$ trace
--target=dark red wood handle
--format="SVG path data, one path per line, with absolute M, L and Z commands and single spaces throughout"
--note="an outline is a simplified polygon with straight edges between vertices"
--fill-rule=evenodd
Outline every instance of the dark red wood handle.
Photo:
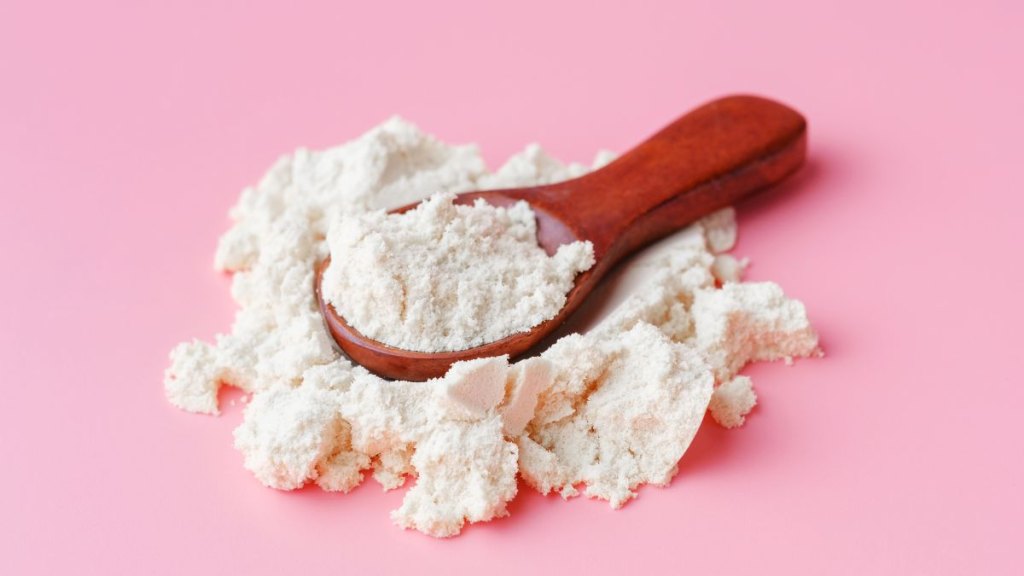
M 523 191 L 522 198 L 569 226 L 574 237 L 593 241 L 598 260 L 615 260 L 641 246 L 665 236 L 716 209 L 730 205 L 745 196 L 778 182 L 799 168 L 806 155 L 806 122 L 803 116 L 785 105 L 757 96 L 730 96 L 710 102 L 681 117 L 606 167 L 577 179 Z

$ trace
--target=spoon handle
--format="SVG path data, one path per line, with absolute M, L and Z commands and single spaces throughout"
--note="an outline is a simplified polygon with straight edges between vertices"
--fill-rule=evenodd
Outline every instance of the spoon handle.
M 614 261 L 640 247 L 663 237 L 701 217 L 779 181 L 796 170 L 804 161 L 806 146 L 806 121 L 801 114 L 777 102 L 754 96 L 729 96 L 708 103 L 681 117 L 607 166 L 577 179 L 535 189 L 530 194 L 530 203 L 554 215 L 574 229 L 575 236 L 593 241 L 597 259 Z

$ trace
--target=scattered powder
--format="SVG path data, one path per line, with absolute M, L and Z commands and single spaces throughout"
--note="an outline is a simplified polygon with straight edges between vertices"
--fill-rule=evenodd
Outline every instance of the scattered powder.
M 521 201 L 508 208 L 490 206 L 480 199 L 472 206 L 454 205 L 454 193 L 434 195 L 407 213 L 387 215 L 382 209 L 366 214 L 341 216 L 331 227 L 327 237 L 332 260 L 323 277 L 324 294 L 339 314 L 360 333 L 375 340 L 402 349 L 427 352 L 463 350 L 523 332 L 555 316 L 564 305 L 577 273 L 590 268 L 594 262 L 593 246 L 587 241 L 562 245 L 550 258 L 537 243 L 536 217 L 526 202 Z
M 235 223 L 219 243 L 216 268 L 233 271 L 232 294 L 240 306 L 232 331 L 209 343 L 192 340 L 175 348 L 164 380 L 170 402 L 192 412 L 218 413 L 217 392 L 224 383 L 243 389 L 250 398 L 234 438 L 246 466 L 264 485 L 288 491 L 312 482 L 329 491 L 345 492 L 357 486 L 368 472 L 387 490 L 416 479 L 393 518 L 398 525 L 439 537 L 457 535 L 464 524 L 505 516 L 520 475 L 531 488 L 568 497 L 582 492 L 617 507 L 634 497 L 640 484 L 668 484 L 708 409 L 723 426 L 737 426 L 756 401 L 748 378 L 736 374 L 747 362 L 817 354 L 817 340 L 800 302 L 789 299 L 772 283 L 739 283 L 744 264 L 723 254 L 736 241 L 733 211 L 721 211 L 674 236 L 667 251 L 651 263 L 646 280 L 592 330 L 562 338 L 539 356 L 511 363 L 503 356 L 455 364 L 444 377 L 419 383 L 383 380 L 336 353 L 319 317 L 312 289 L 314 265 L 328 255 L 328 244 L 348 242 L 338 222 L 363 222 L 371 234 L 418 233 L 399 224 L 387 233 L 376 227 L 381 211 L 441 193 L 421 209 L 446 212 L 449 224 L 461 218 L 445 194 L 479 188 L 513 187 L 557 181 L 586 173 L 584 165 L 563 165 L 533 145 L 490 174 L 473 146 L 446 146 L 399 119 L 392 119 L 350 143 L 320 152 L 300 150 L 279 160 L 258 185 L 245 191 L 231 213 Z M 526 221 L 526 209 L 496 210 L 473 207 L 512 229 Z M 452 324 L 450 337 L 470 340 L 462 325 Z M 387 299 L 373 305 L 375 314 L 393 313 Z M 342 306 L 353 291 L 337 290 L 332 297 Z M 565 269 L 577 271 L 585 260 L 576 254 Z M 439 284 L 416 294 L 446 294 Z M 503 313 L 498 300 L 480 309 Z M 611 155 L 602 153 L 594 166 L 605 164 Z

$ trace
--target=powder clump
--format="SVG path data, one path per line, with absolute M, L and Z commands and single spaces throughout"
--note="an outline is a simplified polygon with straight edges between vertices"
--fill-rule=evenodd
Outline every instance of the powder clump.
M 746 416 L 758 402 L 750 377 L 739 375 L 716 388 L 709 404 L 709 410 L 716 422 L 726 428 L 734 428 L 742 425 L 745 421 Z
M 609 339 L 584 337 L 560 342 L 544 355 L 558 366 L 583 366 L 584 370 L 563 370 L 543 396 L 543 402 L 567 402 L 572 408 L 562 411 L 564 417 L 536 419 L 523 443 L 530 443 L 531 458 L 522 462 L 524 477 L 529 484 L 543 493 L 554 490 L 566 495 L 575 494 L 574 484 L 586 484 L 585 495 L 605 499 L 616 509 L 636 495 L 635 488 L 644 482 L 664 486 L 674 476 L 677 464 L 698 430 L 712 393 L 714 378 L 700 355 L 690 346 L 672 341 L 651 324 L 639 323 L 629 330 Z
M 801 303 L 786 297 L 775 283 L 742 283 L 743 262 L 727 256 L 737 236 L 734 213 L 726 209 L 698 222 L 640 255 L 623 272 L 638 277 L 623 300 L 588 331 L 566 335 L 536 357 L 510 362 L 505 356 L 456 363 L 445 376 L 425 382 L 387 381 L 340 356 L 323 325 L 312 288 L 315 267 L 339 244 L 354 243 L 353 257 L 369 258 L 373 269 L 392 267 L 395 276 L 377 278 L 383 294 L 412 277 L 395 261 L 379 264 L 373 251 L 390 237 L 377 228 L 392 219 L 379 212 L 423 199 L 424 191 L 438 192 L 419 209 L 433 211 L 423 227 L 401 231 L 441 239 L 473 229 L 474 238 L 494 233 L 536 241 L 529 207 L 453 206 L 450 194 L 473 189 L 534 185 L 582 175 L 588 167 L 562 164 L 532 145 L 490 174 L 474 146 L 449 146 L 395 117 L 349 143 L 323 151 L 300 150 L 279 160 L 256 186 L 245 190 L 231 213 L 235 225 L 220 239 L 215 267 L 233 272 L 232 293 L 240 308 L 230 332 L 209 343 L 189 340 L 174 348 L 164 382 L 167 398 L 178 407 L 193 412 L 218 413 L 217 390 L 226 383 L 252 394 L 234 438 L 246 468 L 264 485 L 288 491 L 312 483 L 327 491 L 348 492 L 370 474 L 386 491 L 414 481 L 392 518 L 397 525 L 438 537 L 456 536 L 467 522 L 483 522 L 506 515 L 520 476 L 530 488 L 568 498 L 583 493 L 621 507 L 644 484 L 668 484 L 708 410 L 722 426 L 739 425 L 756 400 L 750 379 L 737 373 L 749 362 L 818 355 L 817 340 Z M 544 285 L 553 269 L 572 275 L 588 267 L 588 247 L 580 243 L 559 260 L 544 254 L 546 270 L 527 282 Z M 487 325 L 449 324 L 447 346 L 464 346 L 467 333 L 486 334 Z M 486 316 L 503 304 L 474 297 L 467 305 Z M 339 288 L 334 297 L 341 306 L 355 291 Z M 392 307 L 375 303 L 370 312 L 385 315 Z M 444 258 L 425 245 L 419 256 Z M 413 287 L 417 294 L 431 294 L 431 286 Z M 611 160 L 602 152 L 595 167 Z M 418 305 L 406 294 L 406 309 Z
M 362 335 L 397 348 L 425 352 L 464 350 L 523 332 L 555 316 L 564 305 L 577 273 L 590 269 L 594 262 L 593 246 L 587 241 L 561 245 L 551 257 L 537 243 L 536 217 L 527 203 L 520 201 L 508 207 L 494 207 L 479 199 L 472 205 L 456 205 L 454 193 L 435 194 L 409 212 L 388 215 L 382 211 L 340 217 L 327 235 L 332 262 L 323 275 L 323 292 L 338 313 Z

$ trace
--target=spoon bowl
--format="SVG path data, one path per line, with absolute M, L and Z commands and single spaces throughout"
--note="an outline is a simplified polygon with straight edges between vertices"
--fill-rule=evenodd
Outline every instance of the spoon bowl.
M 788 106 L 757 96 L 730 96 L 710 102 L 686 114 L 605 167 L 575 179 L 548 185 L 515 189 L 470 192 L 458 195 L 456 203 L 470 204 L 480 197 L 493 206 L 508 206 L 524 199 L 536 214 L 538 243 L 550 256 L 562 245 L 583 239 L 593 243 L 596 264 L 578 275 L 562 309 L 553 317 L 527 330 L 477 347 L 451 352 L 416 352 L 392 347 L 364 336 L 346 322 L 322 294 L 321 283 L 330 258 L 318 265 L 314 289 L 324 321 L 334 340 L 350 358 L 382 377 L 416 381 L 442 376 L 454 362 L 489 356 L 522 354 L 560 326 L 582 303 L 601 279 L 620 259 L 708 214 L 781 181 L 802 166 L 806 152 L 806 120 Z M 414 204 L 391 211 L 400 212 L 413 208 Z

